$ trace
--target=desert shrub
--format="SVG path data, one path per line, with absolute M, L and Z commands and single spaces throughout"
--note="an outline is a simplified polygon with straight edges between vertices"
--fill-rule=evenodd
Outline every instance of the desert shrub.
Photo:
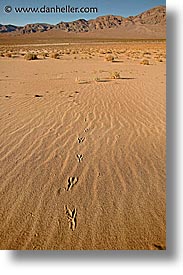
M 105 54 L 106 53 L 105 50 L 101 49 L 99 50 L 99 54 Z
M 114 56 L 110 55 L 106 56 L 105 60 L 108 61 L 113 62 L 114 60 Z
M 98 77 L 97 77 L 93 79 L 95 80 L 93 81 L 97 82 L 101 82 L 101 79 Z
M 12 57 L 12 55 L 9 51 L 7 54 L 6 52 L 6 57 L 10 57 L 8 58 Z
M 67 49 L 65 53 L 68 55 L 72 54 L 71 53 L 71 50 L 69 49 Z
M 118 72 L 112 72 L 111 75 L 111 79 L 120 79 L 120 73 Z
M 150 65 L 149 62 L 149 60 L 145 59 L 141 61 L 140 64 L 146 65 Z
M 143 55 L 151 55 L 151 53 L 149 52 L 144 52 Z
M 38 59 L 36 54 L 35 53 L 31 53 L 29 52 L 23 57 L 27 60 L 37 60 Z
M 44 59 L 47 57 L 48 57 L 48 53 L 44 52 L 41 54 Z
M 59 54 L 56 52 L 54 52 L 50 54 L 50 57 L 55 59 L 59 59 Z

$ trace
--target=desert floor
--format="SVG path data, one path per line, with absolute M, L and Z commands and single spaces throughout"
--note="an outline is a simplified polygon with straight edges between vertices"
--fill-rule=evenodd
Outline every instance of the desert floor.
M 39 46 L 1 47 L 0 68 L 0 249 L 40 250 L 45 249 L 54 250 L 117 249 L 165 249 L 166 245 L 166 186 L 165 139 L 166 107 L 166 68 L 165 43 L 120 43 L 105 45 L 76 45 L 48 47 Z M 23 57 L 27 51 L 35 51 L 40 59 L 28 61 Z M 105 60 L 107 55 L 113 55 L 115 59 L 111 62 Z M 50 51 L 58 53 L 58 58 L 49 57 Z M 149 65 L 140 64 L 144 59 L 149 60 Z M 46 54 L 43 59 L 43 50 Z

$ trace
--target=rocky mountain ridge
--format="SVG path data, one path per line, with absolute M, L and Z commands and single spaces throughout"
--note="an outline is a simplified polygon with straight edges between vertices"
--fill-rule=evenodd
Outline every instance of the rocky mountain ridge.
M 22 34 L 37 33 L 46 32 L 52 30 L 61 30 L 65 32 L 74 33 L 79 33 L 92 32 L 97 30 L 118 29 L 128 27 L 130 26 L 132 28 L 138 26 L 156 26 L 165 27 L 166 23 L 166 6 L 159 6 L 154 8 L 153 8 L 135 16 L 130 16 L 126 18 L 121 16 L 109 15 L 97 17 L 96 19 L 87 20 L 83 19 L 76 20 L 71 22 L 61 22 L 55 25 L 43 23 L 28 24 L 24 26 L 4 25 L 0 25 L 0 33 L 11 33 Z

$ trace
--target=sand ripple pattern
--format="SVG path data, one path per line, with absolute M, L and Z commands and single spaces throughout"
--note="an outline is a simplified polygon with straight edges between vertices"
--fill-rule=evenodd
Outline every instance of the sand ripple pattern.
M 165 243 L 165 124 L 166 120 L 165 105 L 165 91 L 155 79 L 159 75 L 157 67 L 154 75 L 154 68 L 148 68 L 149 76 L 138 78 L 137 74 L 133 79 L 119 79 L 107 82 L 83 84 L 79 85 L 74 82 L 74 77 L 69 79 L 53 81 L 44 79 L 40 80 L 42 98 L 34 97 L 38 88 L 34 82 L 29 94 L 25 95 L 26 85 L 22 87 L 18 81 L 10 83 L 10 88 L 16 90 L 11 99 L 0 98 L 1 109 L 0 150 L 0 249 L 7 249 L 101 249 L 162 249 Z M 34 69 L 40 72 L 39 61 Z M 52 69 L 59 72 L 60 67 Z M 24 68 L 28 76 L 28 67 Z M 122 66 L 113 64 L 107 66 Z M 70 63 L 66 69 L 70 70 Z

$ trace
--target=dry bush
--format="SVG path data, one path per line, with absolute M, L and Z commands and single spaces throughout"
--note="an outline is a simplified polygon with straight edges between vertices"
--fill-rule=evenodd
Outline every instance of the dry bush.
M 55 52 L 54 52 L 50 54 L 50 57 L 55 59 L 59 59 L 59 54 Z
M 143 54 L 144 56 L 147 55 L 151 55 L 151 52 L 144 52 Z
M 27 53 L 26 54 L 24 57 L 26 60 L 37 60 L 38 58 L 37 59 L 37 54 L 29 52 Z
M 114 60 L 114 56 L 110 55 L 106 56 L 105 60 L 111 62 L 115 61 Z
M 6 57 L 12 58 L 10 57 L 12 57 L 12 53 L 8 52 L 7 54 L 6 52 Z
M 93 79 L 95 80 L 93 81 L 98 82 L 102 82 L 102 80 L 98 77 L 97 77 Z
M 20 52 L 20 54 L 21 56 L 25 56 L 26 53 L 22 52 Z
M 106 54 L 105 50 L 101 49 L 99 50 L 99 54 Z
M 112 72 L 111 75 L 111 79 L 120 79 L 120 72 Z
M 45 59 L 47 56 L 48 58 L 48 53 L 44 52 L 40 54 L 42 55 L 41 56 Z
M 71 54 L 71 50 L 69 49 L 67 49 L 65 53 L 65 54 L 70 55 Z
M 145 59 L 141 61 L 140 64 L 146 65 L 150 65 L 149 60 Z

